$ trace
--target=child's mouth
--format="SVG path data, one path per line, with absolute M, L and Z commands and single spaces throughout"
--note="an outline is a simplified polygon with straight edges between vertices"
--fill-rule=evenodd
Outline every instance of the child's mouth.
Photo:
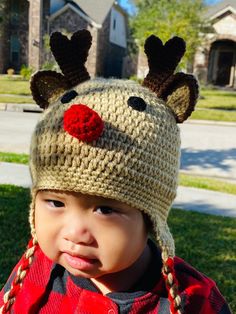
M 92 259 L 83 257 L 70 255 L 69 253 L 64 252 L 63 254 L 66 261 L 70 266 L 71 267 L 78 270 L 88 270 L 92 269 L 97 260 L 96 259 Z

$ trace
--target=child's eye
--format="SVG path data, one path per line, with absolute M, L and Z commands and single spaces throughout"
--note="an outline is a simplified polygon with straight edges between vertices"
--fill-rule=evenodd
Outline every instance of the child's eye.
M 105 215 L 109 215 L 113 213 L 114 213 L 114 209 L 108 206 L 100 206 L 96 208 L 96 212 L 99 214 Z
M 63 202 L 57 200 L 53 200 L 47 199 L 46 202 L 52 207 L 57 208 L 64 207 L 65 206 Z

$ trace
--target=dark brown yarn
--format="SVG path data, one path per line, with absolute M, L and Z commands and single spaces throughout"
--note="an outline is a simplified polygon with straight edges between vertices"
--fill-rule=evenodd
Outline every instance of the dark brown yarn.
M 85 64 L 92 41 L 92 38 L 90 32 L 84 29 L 78 31 L 74 33 L 70 39 L 58 32 L 53 33 L 50 38 L 50 44 L 52 52 L 64 75 L 69 84 L 70 88 L 80 83 L 89 79 L 90 77 L 86 69 Z
M 32 76 L 30 84 L 30 88 L 32 93 L 33 98 L 35 101 L 41 108 L 46 109 L 49 105 L 49 100 L 50 98 L 60 94 L 64 91 L 68 89 L 68 84 L 63 75 L 54 71 L 38 71 Z
M 143 85 L 147 87 L 157 94 L 158 97 L 160 97 L 160 90 L 161 86 L 174 72 L 180 60 L 185 52 L 185 43 L 183 39 L 176 36 L 169 40 L 163 45 L 162 41 L 154 35 L 149 36 L 145 43 L 144 50 L 148 58 L 149 72 L 144 80 Z
M 164 46 L 161 39 L 152 34 L 145 42 L 145 52 L 148 58 L 149 72 L 143 81 L 143 85 L 155 93 L 156 93 L 157 97 L 161 98 L 166 101 L 167 105 L 171 108 L 178 123 L 181 123 L 189 117 L 194 109 L 198 96 L 198 84 L 194 76 L 192 75 L 181 73 L 173 74 L 178 64 L 185 52 L 186 46 L 184 40 L 178 37 L 174 37 L 166 42 Z

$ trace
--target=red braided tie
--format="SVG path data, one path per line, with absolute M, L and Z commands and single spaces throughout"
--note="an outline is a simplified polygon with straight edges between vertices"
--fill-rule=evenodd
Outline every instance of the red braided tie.
M 17 276 L 13 279 L 12 286 L 8 296 L 9 300 L 5 303 L 2 309 L 2 314 L 9 313 L 12 303 L 12 299 L 16 297 L 21 288 L 21 282 L 19 282 L 19 277 Z M 26 271 L 29 269 L 30 263 L 28 258 L 26 258 L 26 254 L 23 255 L 22 261 L 20 265 L 21 269 L 21 271 Z M 33 238 L 29 241 L 27 248 L 28 249 L 29 249 L 35 246 Z
M 22 260 L 21 266 L 21 270 L 26 270 L 29 266 L 29 259 L 28 259 L 24 256 Z
M 166 266 L 167 264 L 170 269 L 172 273 L 174 270 L 174 262 L 173 258 L 171 258 L 169 257 L 166 262 Z
M 34 245 L 34 244 L 33 240 L 34 242 L 33 238 L 31 238 L 28 243 L 27 249 L 29 249 L 33 247 Z
M 9 294 L 9 297 L 12 298 L 16 296 L 19 291 L 21 287 L 19 283 L 13 283 L 12 288 Z
M 9 301 L 6 303 L 5 303 L 2 309 L 2 314 L 4 314 L 9 312 L 10 305 L 11 305 Z
M 166 264 L 164 265 L 168 267 L 168 273 L 167 275 L 164 271 L 163 276 L 166 282 L 166 287 L 168 290 L 168 299 L 170 302 L 170 309 L 172 314 L 178 314 L 178 309 L 175 308 L 174 303 L 174 299 L 171 295 L 169 291 L 170 289 L 170 287 L 167 280 L 169 272 L 170 273 L 171 273 L 173 277 L 173 285 L 174 285 L 178 286 L 178 282 L 176 277 L 175 274 L 174 263 L 174 259 L 169 257 L 165 263 Z

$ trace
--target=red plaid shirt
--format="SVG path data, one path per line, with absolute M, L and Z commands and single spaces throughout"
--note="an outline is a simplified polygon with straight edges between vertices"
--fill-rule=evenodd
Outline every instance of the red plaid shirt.
M 161 260 L 159 251 L 155 248 L 155 256 L 147 272 L 131 291 L 110 293 L 105 296 L 101 294 L 89 279 L 85 279 L 72 276 L 61 266 L 53 263 L 44 255 L 39 247 L 36 251 L 33 262 L 14 303 L 10 313 L 19 314 L 29 313 L 32 314 L 38 313 L 43 314 L 70 314 L 74 313 L 83 314 L 90 314 L 94 313 L 103 314 L 164 314 L 170 313 L 165 284 L 160 272 L 161 268 Z M 184 305 L 184 313 L 189 314 L 230 314 L 231 312 L 227 304 L 213 281 L 197 271 L 181 259 L 177 257 L 174 258 L 176 275 L 179 283 L 179 288 Z M 20 261 L 14 269 L 6 284 L 0 294 L 0 307 L 2 306 L 4 292 L 8 290 L 15 275 Z

